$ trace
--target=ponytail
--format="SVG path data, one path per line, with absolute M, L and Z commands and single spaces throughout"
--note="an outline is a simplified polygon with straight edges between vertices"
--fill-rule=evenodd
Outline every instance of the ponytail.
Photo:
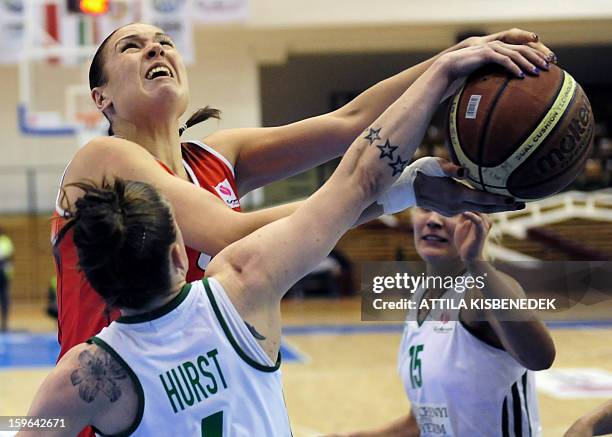
M 144 307 L 157 297 L 169 291 L 171 287 L 171 277 L 169 263 L 169 250 L 176 240 L 176 229 L 170 206 L 152 186 L 143 182 L 128 181 L 117 178 L 113 182 L 105 180 L 98 185 L 88 181 L 71 183 L 67 187 L 79 188 L 83 193 L 67 211 L 64 217 L 67 221 L 54 241 L 54 255 L 58 255 L 59 247 L 69 230 L 73 230 L 72 237 L 78 256 L 78 266 L 94 289 L 104 300 L 108 307 L 116 307 L 136 309 Z M 67 198 L 62 189 L 62 203 Z
M 189 118 L 179 129 L 179 137 L 183 134 L 185 130 L 193 126 L 210 118 L 220 119 L 220 110 L 212 108 L 208 106 L 199 109 L 192 114 Z
M 179 136 L 181 136 L 184 132 L 186 130 L 194 125 L 204 121 L 210 118 L 220 119 L 221 111 L 217 109 L 211 108 L 208 106 L 196 110 L 183 125 L 179 129 Z M 107 131 L 109 136 L 113 136 L 114 132 L 110 123 Z

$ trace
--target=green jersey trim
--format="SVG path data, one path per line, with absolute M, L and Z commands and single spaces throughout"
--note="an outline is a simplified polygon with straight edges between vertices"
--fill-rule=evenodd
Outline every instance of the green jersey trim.
M 207 279 L 205 277 L 202 281 L 214 312 L 227 338 L 238 355 L 248 364 L 254 368 L 263 372 L 273 372 L 279 369 L 281 362 L 280 350 L 274 366 L 267 366 L 259 363 L 250 357 L 241 349 L 230 330 L 217 304 Z
M 125 431 L 115 434 L 104 434 L 99 430 L 92 426 L 95 432 L 101 436 L 106 437 L 126 437 L 134 433 L 141 423 L 143 416 L 145 404 L 144 392 L 141 384 L 136 375 L 126 362 L 121 357 L 111 346 L 99 337 L 94 336 L 87 340 L 87 344 L 95 344 L 107 352 L 125 369 L 132 380 L 135 388 L 138 399 L 138 408 L 136 416 L 130 427 Z
M 182 288 L 178 295 L 162 306 L 146 313 L 129 316 L 122 316 L 117 319 L 116 322 L 126 324 L 133 324 L 147 322 L 160 318 L 169 313 L 179 306 L 187 297 L 191 288 L 191 283 L 187 283 Z

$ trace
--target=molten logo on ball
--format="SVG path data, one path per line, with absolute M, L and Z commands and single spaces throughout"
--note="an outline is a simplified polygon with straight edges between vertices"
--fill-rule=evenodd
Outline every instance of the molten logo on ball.
M 512 77 L 499 66 L 488 66 L 475 72 L 467 81 L 463 88 L 455 95 L 450 106 L 447 131 L 451 156 L 454 162 L 470 169 L 469 182 L 477 189 L 511 196 L 524 201 L 535 200 L 557 193 L 571 183 L 582 170 L 591 150 L 594 124 L 590 103 L 579 84 L 568 73 L 551 64 L 550 70 L 541 72 L 539 76 L 529 76 L 522 80 Z M 479 96 L 478 115 L 473 118 L 463 116 L 474 106 L 473 96 Z

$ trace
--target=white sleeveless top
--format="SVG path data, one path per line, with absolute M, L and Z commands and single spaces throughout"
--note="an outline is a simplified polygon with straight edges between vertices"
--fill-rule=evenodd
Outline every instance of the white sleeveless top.
M 459 320 L 459 309 L 431 310 L 421 325 L 416 320 L 416 310 L 409 312 L 400 346 L 398 368 L 402 380 L 423 437 L 540 437 L 541 431 L 533 374 L 520 364 L 507 352 L 491 346 L 472 335 Z M 451 298 L 458 302 L 464 295 L 448 289 L 441 297 Z M 414 296 L 418 307 L 425 291 L 420 289 Z
M 131 427 L 119 435 L 144 436 L 203 436 L 207 437 L 244 436 L 291 436 L 291 431 L 283 396 L 280 369 L 280 353 L 275 365 L 269 366 L 258 362 L 241 348 L 236 338 L 249 338 L 256 342 L 244 324 L 226 320 L 229 301 L 221 285 L 212 278 L 186 285 L 177 297 L 162 307 L 146 315 L 121 317 L 90 340 L 110 353 L 126 368 L 134 382 L 139 399 L 138 415 Z M 257 344 L 249 349 L 262 349 Z M 234 335 L 236 329 L 245 331 Z

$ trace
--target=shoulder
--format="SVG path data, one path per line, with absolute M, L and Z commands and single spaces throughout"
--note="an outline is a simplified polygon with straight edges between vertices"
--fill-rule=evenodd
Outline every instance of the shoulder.
M 110 404 L 121 398 L 123 392 L 129 391 L 130 382 L 126 372 L 121 365 L 108 353 L 94 344 L 79 344 L 68 351 L 61 359 L 45 381 L 43 388 L 45 397 L 51 394 L 60 407 L 71 416 L 80 415 L 90 420 L 108 409 Z
M 71 348 L 57 365 L 57 369 L 69 378 L 70 385 L 78 389 L 78 397 L 87 404 L 95 403 L 100 406 L 108 402 L 113 403 L 121 398 L 122 388 L 128 389 L 131 383 L 127 370 L 123 365 L 113 354 L 96 344 L 83 343 Z
M 75 156 L 73 161 L 77 161 L 84 158 L 97 158 L 104 162 L 120 163 L 124 159 L 138 157 L 154 161 L 154 157 L 140 145 L 134 142 L 120 138 L 112 137 L 96 137 L 88 142 L 84 147 L 79 150 Z
M 112 178 L 116 176 L 120 176 L 126 179 L 144 180 L 146 181 L 165 172 L 153 156 L 146 149 L 134 142 L 114 137 L 98 137 L 91 140 L 75 154 L 66 171 L 63 183 L 63 187 L 75 181 L 88 180 L 98 182 L 106 178 Z M 69 200 L 73 200 L 69 192 Z
M 239 153 L 241 147 L 245 137 L 245 131 L 250 131 L 253 129 L 225 129 L 214 132 L 200 141 L 212 149 L 226 158 L 230 162 L 232 166 L 236 163 Z
M 58 364 L 65 386 L 70 390 L 70 400 L 78 405 L 78 409 L 90 418 L 90 423 L 100 429 L 114 433 L 128 428 L 138 414 L 139 398 L 135 382 L 130 376 L 130 371 L 116 354 L 94 343 L 84 343 L 76 346 L 69 351 Z

